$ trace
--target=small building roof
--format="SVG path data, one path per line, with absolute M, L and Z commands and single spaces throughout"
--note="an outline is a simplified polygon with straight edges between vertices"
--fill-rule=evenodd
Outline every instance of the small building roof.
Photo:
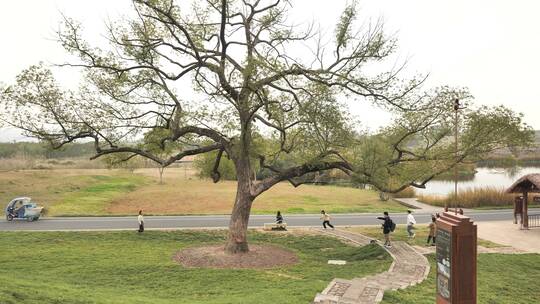
M 520 178 L 509 187 L 506 191 L 508 193 L 512 193 L 535 192 L 540 192 L 540 175 L 539 173 L 535 173 L 533 174 L 527 174 Z

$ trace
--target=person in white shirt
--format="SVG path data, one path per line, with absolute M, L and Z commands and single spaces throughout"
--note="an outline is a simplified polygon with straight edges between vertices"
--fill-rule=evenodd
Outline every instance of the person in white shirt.
M 323 225 L 324 229 L 327 229 L 327 225 L 333 229 L 334 229 L 334 227 L 330 222 L 330 218 L 331 218 L 329 214 L 328 214 L 323 210 L 321 210 L 321 220 L 323 220 Z
M 138 232 L 143 232 L 144 230 L 144 218 L 142 212 L 142 210 L 139 210 L 138 220 L 139 228 Z
M 414 226 L 416 223 L 416 221 L 413 215 L 411 210 L 408 210 L 407 221 L 407 230 L 409 238 L 414 238 L 415 236 L 414 230 Z

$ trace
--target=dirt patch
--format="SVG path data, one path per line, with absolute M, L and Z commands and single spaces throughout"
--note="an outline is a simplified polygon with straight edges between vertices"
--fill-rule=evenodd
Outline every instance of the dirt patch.
M 173 259 L 185 267 L 194 268 L 218 268 L 222 269 L 233 268 L 253 268 L 257 269 L 278 267 L 296 264 L 299 261 L 297 255 L 293 252 L 276 246 L 268 245 L 250 245 L 250 251 L 246 253 L 236 254 L 229 254 L 225 253 L 223 245 L 212 245 L 201 247 L 192 247 L 181 250 L 174 255 Z

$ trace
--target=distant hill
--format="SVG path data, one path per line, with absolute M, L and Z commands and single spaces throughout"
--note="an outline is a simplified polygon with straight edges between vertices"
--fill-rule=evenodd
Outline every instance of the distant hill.
M 518 157 L 518 158 L 527 159 L 539 159 L 540 157 L 540 130 L 535 130 L 535 141 L 532 147 L 519 152 Z M 507 149 L 501 149 L 491 154 L 493 155 L 490 156 L 494 158 L 508 157 L 512 156 L 511 150 Z

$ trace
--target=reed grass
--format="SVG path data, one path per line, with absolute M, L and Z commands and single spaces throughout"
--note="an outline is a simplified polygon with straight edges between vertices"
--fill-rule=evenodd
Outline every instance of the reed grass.
M 507 207 L 513 205 L 514 195 L 505 193 L 503 188 L 489 187 L 478 187 L 476 188 L 466 189 L 458 193 L 457 201 L 460 207 L 465 208 L 496 207 Z M 432 205 L 438 206 L 453 205 L 455 201 L 455 194 L 451 194 L 446 196 L 422 195 L 418 197 L 419 201 Z

